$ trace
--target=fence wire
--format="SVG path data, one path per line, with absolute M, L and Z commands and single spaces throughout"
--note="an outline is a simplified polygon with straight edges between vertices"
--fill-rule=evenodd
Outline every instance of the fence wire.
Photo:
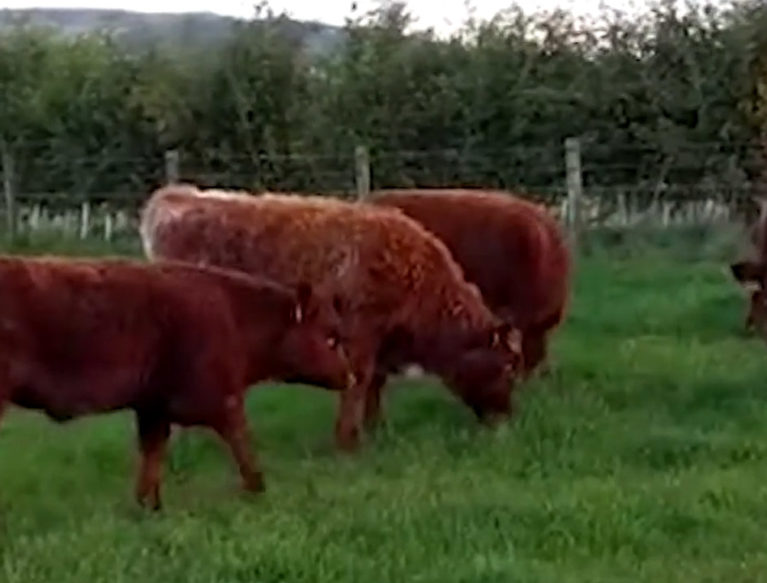
M 705 222 L 752 218 L 757 209 L 756 199 L 767 196 L 767 174 L 764 153 L 758 143 L 678 143 L 673 148 L 642 145 L 617 147 L 581 140 L 581 166 L 582 196 L 579 207 L 585 223 L 629 225 L 649 219 L 668 225 L 684 222 Z M 12 185 L 18 221 L 23 229 L 55 224 L 84 232 L 101 229 L 107 235 L 134 225 L 137 211 L 152 191 L 169 180 L 166 152 L 149 152 L 146 157 L 124 156 L 118 151 L 106 151 L 62 159 L 41 143 L 14 151 Z M 548 205 L 562 220 L 570 220 L 564 144 L 552 142 L 488 150 L 455 147 L 424 150 L 371 150 L 368 157 L 371 188 L 474 188 L 507 190 Z M 354 152 L 227 155 L 213 149 L 193 155 L 179 149 L 177 179 L 203 187 L 322 194 L 354 199 L 359 193 L 356 178 L 359 172 Z

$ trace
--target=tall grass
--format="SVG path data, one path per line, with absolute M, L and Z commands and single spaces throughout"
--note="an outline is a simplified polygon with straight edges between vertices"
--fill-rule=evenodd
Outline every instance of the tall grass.
M 182 582 L 373 581 L 377 583 L 412 581 L 438 582 L 757 581 L 767 578 L 767 486 L 767 346 L 741 333 L 744 299 L 724 270 L 729 254 L 703 237 L 693 244 L 685 236 L 676 241 L 598 242 L 579 259 L 570 317 L 553 342 L 554 372 L 519 389 L 516 421 L 497 431 L 484 430 L 435 382 L 396 382 L 387 396 L 387 425 L 354 457 L 336 455 L 331 444 L 335 397 L 314 388 L 281 386 L 256 388 L 249 398 L 249 415 L 266 471 L 268 493 L 255 499 L 239 494 L 231 462 L 213 437 L 201 432 L 176 437 L 165 481 L 165 511 L 155 517 L 135 510 L 131 497 L 136 443 L 130 414 L 115 414 L 58 426 L 35 414 L 11 409 L 0 426 L 0 580 L 8 583 L 108 581 Z M 68 248 L 68 253 L 96 252 L 92 249 Z

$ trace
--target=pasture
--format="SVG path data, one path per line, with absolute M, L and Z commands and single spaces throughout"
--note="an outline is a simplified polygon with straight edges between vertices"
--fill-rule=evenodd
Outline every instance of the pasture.
M 433 382 L 400 380 L 387 396 L 387 423 L 353 458 L 335 453 L 331 436 L 335 396 L 303 387 L 263 387 L 250 393 L 249 416 L 266 475 L 267 493 L 256 499 L 240 493 L 229 457 L 213 436 L 202 432 L 175 434 L 164 483 L 165 510 L 156 516 L 136 509 L 132 497 L 136 441 L 131 414 L 86 418 L 61 427 L 36 414 L 10 409 L 0 424 L 0 580 L 5 583 L 158 582 L 437 582 L 755 581 L 767 579 L 767 549 L 764 544 L 767 503 L 767 345 L 742 333 L 745 302 L 724 268 L 736 251 L 722 235 L 701 231 L 675 239 L 670 235 L 645 237 L 639 247 L 604 236 L 578 261 L 571 313 L 553 343 L 554 372 L 518 390 L 519 414 L 514 423 L 495 432 L 480 429 L 464 408 Z M 139 252 L 138 242 L 127 240 L 112 248 L 93 248 L 83 243 L 26 242 L 13 251 L 93 254 Z

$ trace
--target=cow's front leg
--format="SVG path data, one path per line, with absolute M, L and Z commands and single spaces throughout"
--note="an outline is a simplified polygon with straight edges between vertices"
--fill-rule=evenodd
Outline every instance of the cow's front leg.
M 170 423 L 165 416 L 151 411 L 137 412 L 137 420 L 139 440 L 141 455 L 140 467 L 136 487 L 136 499 L 139 505 L 155 510 L 160 510 L 162 506 L 160 492 L 162 465 L 164 460 L 171 431 Z

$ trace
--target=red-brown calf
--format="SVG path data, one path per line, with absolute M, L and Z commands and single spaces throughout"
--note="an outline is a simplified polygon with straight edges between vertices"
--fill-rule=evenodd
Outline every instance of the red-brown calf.
M 414 221 L 397 211 L 327 198 L 286 195 L 253 196 L 219 191 L 200 191 L 191 186 L 177 185 L 155 191 L 142 212 L 141 233 L 148 258 L 170 258 L 216 265 L 263 275 L 292 286 L 302 279 L 345 295 L 343 320 L 351 364 L 358 384 L 342 393 L 336 427 L 337 444 L 344 449 L 356 448 L 363 416 L 372 424 L 380 414 L 380 390 L 388 372 L 407 362 L 416 362 L 440 376 L 482 420 L 494 420 L 510 414 L 510 387 L 519 359 L 519 332 L 496 318 L 484 304 L 477 288 L 466 281 L 444 244 Z
M 374 204 L 398 209 L 417 221 L 443 241 L 463 269 L 467 279 L 478 286 L 488 306 L 502 318 L 511 318 L 522 331 L 522 345 L 525 374 L 531 373 L 546 357 L 548 335 L 562 322 L 568 301 L 570 272 L 570 257 L 563 230 L 543 206 L 505 192 L 462 189 L 377 190 L 372 199 Z
M 749 291 L 749 301 L 745 324 L 745 330 L 749 332 L 754 331 L 767 339 L 767 295 L 764 290 L 767 285 L 767 266 L 764 261 L 758 261 L 747 260 L 734 263 L 730 265 L 731 272 L 736 281 Z
M 138 502 L 160 508 L 160 472 L 172 424 L 210 427 L 226 442 L 238 465 L 246 489 L 263 491 L 262 473 L 249 448 L 242 396 L 250 384 L 268 379 L 315 383 L 343 389 L 353 380 L 342 346 L 338 344 L 339 321 L 331 305 L 316 296 L 309 285 L 300 285 L 298 294 L 276 283 L 218 269 L 168 262 L 149 264 L 117 259 L 91 260 L 0 257 L 0 413 L 6 403 L 42 411 L 60 423 L 83 415 L 126 409 L 135 410 L 142 458 L 136 489 Z
M 749 230 L 749 239 L 752 249 L 751 258 L 735 262 L 730 264 L 730 271 L 737 282 L 747 290 L 749 298 L 749 303 L 744 324 L 746 332 L 754 330 L 761 331 L 767 328 L 767 307 L 765 303 L 765 290 L 762 272 L 767 261 L 767 201 L 761 200 L 760 205 L 760 214 L 758 218 Z

